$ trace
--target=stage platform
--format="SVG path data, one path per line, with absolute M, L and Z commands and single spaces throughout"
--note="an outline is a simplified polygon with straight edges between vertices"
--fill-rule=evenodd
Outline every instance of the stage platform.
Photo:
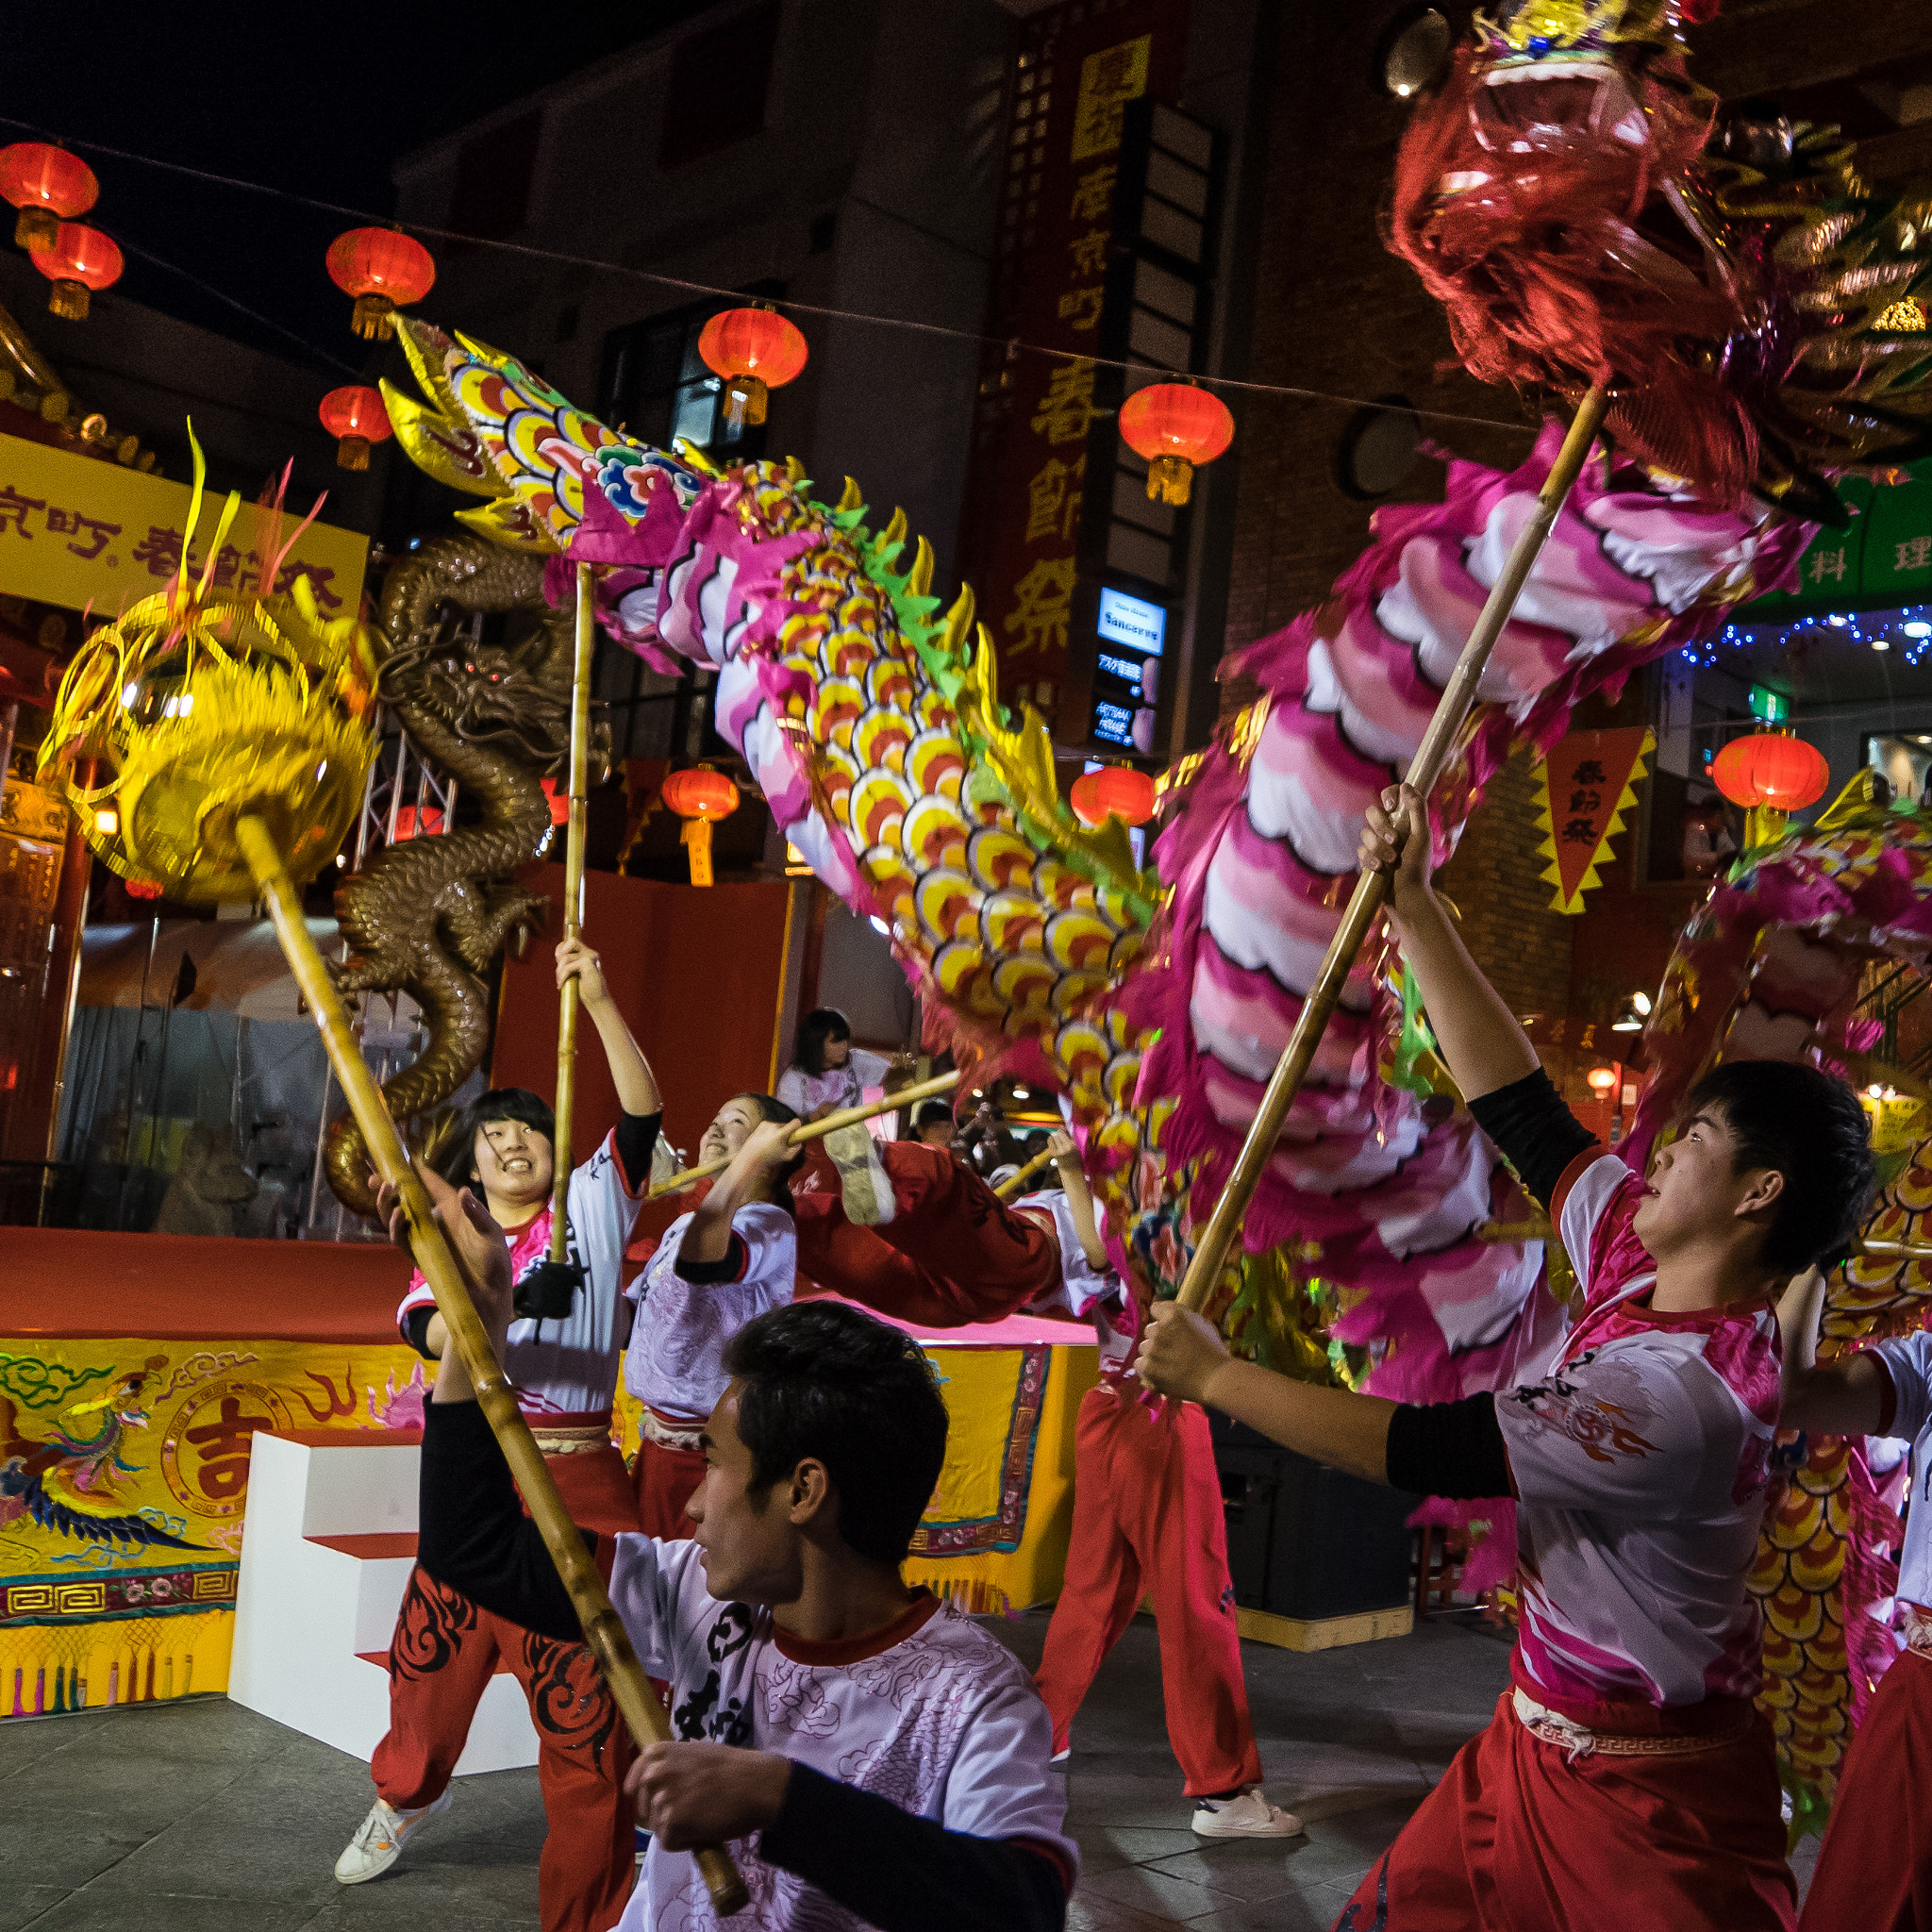
M 409 1274 L 407 1258 L 389 1247 L 8 1227 L 0 1253 L 0 1719 L 227 1690 L 253 1437 L 386 1436 L 420 1425 L 426 1364 L 396 1338 L 392 1316 Z M 1058 1594 L 1071 1521 L 1074 1414 L 1098 1365 L 1090 1329 L 1017 1318 L 954 1331 L 913 1330 L 933 1358 L 953 1422 L 947 1462 L 907 1574 L 976 1610 L 1020 1610 Z M 618 1430 L 626 1452 L 636 1446 L 635 1411 L 620 1391 Z

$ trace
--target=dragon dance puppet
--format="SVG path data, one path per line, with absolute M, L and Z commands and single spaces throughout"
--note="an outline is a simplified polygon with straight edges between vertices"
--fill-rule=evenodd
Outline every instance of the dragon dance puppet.
M 511 548 L 544 555 L 559 599 L 577 562 L 596 564 L 599 621 L 655 668 L 717 671 L 716 727 L 742 754 L 784 834 L 853 910 L 885 923 L 907 974 L 960 1041 L 1069 1101 L 1116 1265 L 1156 1294 L 1174 1292 L 1352 889 L 1364 807 L 1403 770 L 1554 458 L 1554 429 L 1513 473 L 1453 461 L 1441 503 L 1378 510 L 1371 543 L 1321 607 L 1240 655 L 1261 695 L 1171 778 L 1157 871 L 1141 872 L 1119 823 L 1091 832 L 1058 798 L 1045 724 L 1000 706 L 993 649 L 966 591 L 942 610 L 926 545 L 868 510 L 856 485 L 822 493 L 796 467 L 645 447 L 587 416 L 510 356 L 408 320 L 399 330 L 427 404 L 387 391 L 399 439 L 431 475 L 486 500 L 464 520 Z M 1932 277 L 1931 199 L 1866 192 L 1833 131 L 1781 122 L 1724 123 L 1686 71 L 1679 24 L 1714 7 L 1521 4 L 1478 21 L 1445 86 L 1416 110 L 1399 158 L 1391 239 L 1448 310 L 1457 349 L 1475 375 L 1570 398 L 1608 378 L 1610 445 L 1571 494 L 1490 662 L 1473 722 L 1433 802 L 1445 852 L 1513 745 L 1554 743 L 1577 702 L 1718 628 L 1736 605 L 1780 587 L 1820 521 L 1843 521 L 1832 478 L 1918 454 L 1932 420 L 1932 337 L 1900 323 Z M 1324 1377 L 1367 1362 L 1360 1386 L 1405 1402 L 1453 1399 L 1534 1377 L 1565 1332 L 1541 1241 L 1479 1237 L 1525 1222 L 1525 1197 L 1466 1112 L 1409 1075 L 1400 974 L 1385 949 L 1359 963 L 1270 1161 L 1215 1303 L 1226 1327 L 1277 1368 Z M 1932 838 L 1910 812 L 1850 811 L 1766 853 L 1715 895 L 1679 948 L 1655 1018 L 1640 1145 L 1718 1055 L 1831 1056 L 1874 951 L 1922 961 L 1932 928 Z M 1862 1534 L 1870 1488 L 1853 1446 L 1811 1443 L 1767 1532 L 1760 1567 L 1774 1718 L 1802 1824 L 1819 1817 L 1875 1655 L 1860 1618 L 1886 1580 Z M 1918 1318 L 1932 1281 L 1858 1262 L 1835 1280 L 1828 1330 L 1837 1346 Z M 1931 1151 L 1889 1193 L 1881 1219 L 1907 1229 L 1932 1199 Z

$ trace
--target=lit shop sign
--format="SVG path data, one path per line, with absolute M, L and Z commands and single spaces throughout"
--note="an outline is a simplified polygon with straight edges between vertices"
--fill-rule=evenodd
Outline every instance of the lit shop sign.
M 1100 741 L 1146 754 L 1152 753 L 1160 660 L 1168 613 L 1164 607 L 1108 587 L 1100 591 L 1091 722 L 1091 736 Z

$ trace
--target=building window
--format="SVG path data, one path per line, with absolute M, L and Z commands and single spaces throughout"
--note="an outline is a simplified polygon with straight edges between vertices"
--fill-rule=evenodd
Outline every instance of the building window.
M 705 158 L 758 134 L 763 128 L 781 13 L 780 0 L 767 0 L 722 24 L 686 37 L 672 57 L 658 163 L 665 170 Z
M 767 280 L 748 287 L 740 298 L 712 298 L 611 331 L 606 340 L 599 413 L 605 422 L 623 425 L 632 438 L 668 449 L 676 438 L 740 460 L 762 457 L 765 446 L 765 426 L 746 427 L 733 438 L 725 425 L 722 380 L 708 369 L 698 353 L 698 340 L 705 323 L 714 314 L 752 299 L 782 300 L 785 284 Z

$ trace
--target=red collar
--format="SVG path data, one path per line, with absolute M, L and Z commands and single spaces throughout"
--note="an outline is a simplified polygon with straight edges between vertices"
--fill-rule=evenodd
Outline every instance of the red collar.
M 858 1639 L 820 1641 L 804 1639 L 773 1623 L 774 1647 L 791 1661 L 816 1666 L 845 1666 L 884 1653 L 913 1635 L 941 1608 L 941 1599 L 922 1586 L 905 1611 L 886 1626 Z

